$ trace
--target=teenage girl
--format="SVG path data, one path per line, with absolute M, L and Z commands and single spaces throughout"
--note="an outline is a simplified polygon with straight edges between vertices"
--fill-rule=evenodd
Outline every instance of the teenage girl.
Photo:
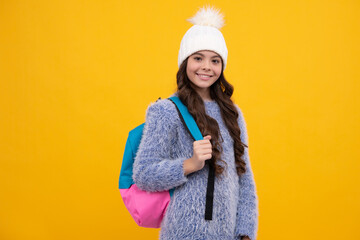
M 185 34 L 181 42 L 178 58 L 179 69 L 177 73 L 177 90 L 174 94 L 187 106 L 188 110 L 194 118 L 205 139 L 194 141 L 181 120 L 174 104 L 168 99 L 159 100 L 148 107 L 146 115 L 146 121 L 142 138 L 135 160 L 133 178 L 138 187 L 147 191 L 162 191 L 175 188 L 174 192 L 161 225 L 160 240 L 177 239 L 231 240 L 236 239 L 255 240 L 257 235 L 258 217 L 258 203 L 255 184 L 249 158 L 247 133 L 246 126 L 242 113 L 238 106 L 232 102 L 233 87 L 225 78 L 223 72 L 226 66 L 228 53 L 225 41 L 222 34 L 219 30 L 223 24 L 223 19 L 219 11 L 212 8 L 203 8 L 190 20 L 194 25 Z M 215 168 L 215 180 L 213 193 L 212 216 L 211 220 L 205 219 L 204 215 L 206 206 L 208 175 L 210 167 Z

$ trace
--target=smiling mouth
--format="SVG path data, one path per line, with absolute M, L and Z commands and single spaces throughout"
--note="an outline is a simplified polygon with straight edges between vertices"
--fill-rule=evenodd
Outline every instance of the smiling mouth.
M 196 73 L 197 76 L 202 80 L 207 80 L 211 78 L 212 76 L 213 75 L 200 74 Z

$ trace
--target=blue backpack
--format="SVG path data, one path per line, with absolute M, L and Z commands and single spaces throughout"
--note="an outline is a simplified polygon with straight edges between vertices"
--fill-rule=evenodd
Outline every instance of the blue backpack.
M 125 147 L 119 180 L 119 188 L 124 204 L 137 224 L 143 227 L 156 228 L 160 227 L 161 222 L 164 216 L 171 197 L 173 193 L 174 189 L 168 191 L 158 192 L 147 192 L 142 190 L 137 187 L 132 178 L 133 172 L 133 165 L 138 148 L 140 144 L 145 122 L 132 130 L 129 133 Z M 174 103 L 182 121 L 195 141 L 204 139 L 192 115 L 188 112 L 187 108 L 180 100 L 177 96 L 167 98 Z M 215 169 L 211 167 L 209 171 L 208 188 L 207 187 L 206 203 L 205 220 L 212 220 L 212 205 L 213 199 L 214 179 Z

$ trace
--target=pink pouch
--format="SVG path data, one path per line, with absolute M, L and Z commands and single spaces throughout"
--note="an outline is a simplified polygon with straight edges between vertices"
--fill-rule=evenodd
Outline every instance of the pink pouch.
M 170 195 L 169 191 L 155 192 L 148 192 L 141 190 L 133 183 L 129 189 L 120 189 L 120 193 L 122 197 L 124 203 L 126 207 L 137 224 L 142 227 L 155 228 L 159 228 L 167 208 L 170 201 Z

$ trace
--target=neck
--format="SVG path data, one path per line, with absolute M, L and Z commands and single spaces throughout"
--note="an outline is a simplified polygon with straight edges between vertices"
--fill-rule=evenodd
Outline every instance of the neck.
M 214 99 L 211 99 L 210 94 L 210 89 L 208 88 L 204 89 L 196 89 L 196 92 L 199 94 L 203 101 L 211 101 Z

